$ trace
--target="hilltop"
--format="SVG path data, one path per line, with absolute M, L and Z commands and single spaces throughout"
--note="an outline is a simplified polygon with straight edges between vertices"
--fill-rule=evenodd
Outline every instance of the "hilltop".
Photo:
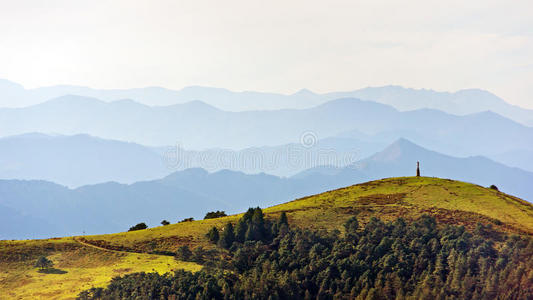
M 212 248 L 205 235 L 212 226 L 222 227 L 225 223 L 237 221 L 241 214 L 215 219 L 186 222 L 137 231 L 114 234 L 27 241 L 0 241 L 0 290 L 0 294 L 12 297 L 31 297 L 66 298 L 75 296 L 82 290 L 92 287 L 105 286 L 113 276 L 140 271 L 156 271 L 160 273 L 181 268 L 194 271 L 202 267 L 194 263 L 178 262 L 169 256 L 155 254 L 173 252 L 181 246 Z M 314 229 L 343 230 L 342 224 L 350 217 L 356 215 L 362 226 L 375 216 L 383 220 L 391 220 L 403 216 L 408 222 L 425 214 L 434 216 L 440 226 L 447 224 L 462 225 L 472 231 L 478 223 L 490 225 L 497 231 L 527 235 L 533 235 L 533 206 L 525 201 L 492 189 L 458 181 L 426 177 L 400 177 L 379 180 L 351 186 L 307 197 L 264 209 L 267 218 L 277 218 L 281 212 L 286 212 L 291 226 Z M 48 255 L 65 274 L 41 274 L 31 267 L 39 255 Z

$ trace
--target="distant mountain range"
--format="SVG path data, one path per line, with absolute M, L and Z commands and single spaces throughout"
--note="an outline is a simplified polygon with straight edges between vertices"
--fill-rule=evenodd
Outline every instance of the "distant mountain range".
M 76 95 L 96 98 L 106 101 L 112 101 L 128 99 L 151 106 L 167 106 L 199 100 L 223 110 L 232 111 L 285 109 L 300 109 L 313 107 L 335 99 L 344 98 L 357 98 L 389 105 L 401 111 L 429 108 L 441 110 L 452 114 L 463 115 L 487 111 L 492 111 L 526 125 L 533 126 L 533 110 L 511 105 L 495 95 L 483 90 L 475 89 L 461 90 L 453 93 L 436 91 L 424 89 L 411 89 L 398 86 L 371 87 L 353 91 L 318 94 L 305 89 L 293 94 L 289 95 L 248 91 L 242 92 L 235 92 L 220 88 L 193 86 L 178 90 L 172 90 L 159 87 L 153 87 L 129 89 L 93 89 L 88 87 L 63 85 L 30 89 L 26 89 L 20 85 L 9 81 L 0 79 L 0 107 L 22 107 L 42 103 L 51 99 L 67 95 Z
M 210 149 L 202 151 L 188 150 L 177 145 L 165 147 L 154 148 L 132 143 L 103 139 L 83 134 L 71 136 L 32 133 L 0 138 L 0 179 L 46 180 L 73 188 L 85 185 L 95 184 L 113 181 L 126 184 L 160 178 L 176 171 L 192 168 L 203 168 L 210 172 L 226 169 L 252 174 L 265 172 L 277 176 L 288 177 L 309 168 L 321 165 L 333 164 L 338 167 L 343 167 L 370 155 L 387 145 L 383 142 L 361 141 L 351 138 L 330 138 L 314 141 L 316 144 L 309 147 L 296 143 L 270 147 L 249 148 L 237 151 L 222 149 Z
M 405 112 L 401 112 L 387 105 L 350 98 L 334 100 L 309 109 L 293 109 L 266 111 L 226 112 L 198 101 L 165 107 L 151 107 L 131 101 L 104 102 L 96 99 L 76 96 L 65 96 L 37 105 L 24 108 L 0 108 L 0 135 L 5 136 L 33 132 L 39 132 L 72 135 L 83 133 L 104 138 L 132 142 L 152 146 L 182 144 L 184 148 L 197 150 L 215 148 L 242 149 L 252 147 L 275 146 L 297 142 L 307 135 L 314 139 L 343 135 L 348 138 L 353 130 L 369 135 L 385 136 L 389 139 L 406 137 L 423 146 L 448 154 L 457 156 L 498 154 L 516 150 L 533 150 L 533 128 L 525 126 L 491 112 L 478 113 L 464 116 L 451 115 L 437 110 L 423 109 Z
M 187 217 L 201 218 L 207 211 L 222 210 L 232 213 L 241 211 L 251 206 L 267 206 L 288 201 L 292 199 L 374 179 L 385 177 L 414 175 L 417 161 L 421 162 L 422 175 L 458 179 L 486 186 L 494 184 L 502 191 L 532 201 L 533 193 L 530 186 L 533 181 L 533 173 L 503 165 L 482 157 L 457 158 L 444 155 L 423 148 L 404 139 L 400 139 L 382 151 L 345 168 L 320 167 L 309 169 L 290 178 L 284 178 L 263 174 L 248 174 L 226 170 L 210 173 L 200 169 L 192 169 L 176 172 L 161 179 L 130 184 L 106 183 L 71 189 L 50 182 L 40 181 L 0 180 L 0 216 L 8 214 L 10 218 L 0 218 L 0 238 L 29 238 L 86 233 L 100 233 L 126 230 L 130 226 L 142 221 L 153 227 L 164 219 L 174 222 Z
M 186 149 L 178 145 L 154 148 L 126 142 L 98 138 L 82 134 L 72 136 L 56 135 L 47 135 L 36 133 L 0 138 L 0 179 L 46 180 L 73 188 L 81 186 L 113 181 L 127 184 L 160 178 L 173 172 L 193 168 L 203 168 L 210 172 L 220 171 L 224 169 L 243 172 L 249 174 L 265 173 L 283 177 L 289 177 L 305 170 L 326 165 L 333 165 L 336 169 L 348 166 L 379 151 L 402 135 L 410 138 L 425 141 L 419 136 L 405 132 L 389 134 L 366 135 L 355 131 L 351 131 L 336 137 L 327 138 L 320 140 L 313 140 L 313 145 L 294 143 L 277 146 L 256 147 L 239 150 L 232 150 L 217 148 L 199 151 Z M 533 151 L 517 150 L 488 157 L 493 160 L 529 171 L 533 171 Z M 440 146 L 430 140 L 426 144 Z

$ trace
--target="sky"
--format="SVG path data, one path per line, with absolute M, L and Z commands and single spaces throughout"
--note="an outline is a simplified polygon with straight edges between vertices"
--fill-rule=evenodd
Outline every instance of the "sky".
M 446 1 L 413 0 L 405 1 L 340 1 L 336 0 L 318 1 L 195 0 L 191 1 L 120 1 L 78 0 L 16 1 L 0 0 L 0 77 L 19 83 L 28 88 L 62 84 L 81 85 L 96 88 L 126 88 L 156 86 L 177 89 L 192 85 L 221 87 L 236 91 L 249 90 L 290 94 L 304 88 L 320 93 L 394 84 L 412 88 L 426 88 L 441 91 L 454 91 L 467 88 L 480 88 L 492 92 L 513 104 L 533 109 L 533 1 L 450 0 Z

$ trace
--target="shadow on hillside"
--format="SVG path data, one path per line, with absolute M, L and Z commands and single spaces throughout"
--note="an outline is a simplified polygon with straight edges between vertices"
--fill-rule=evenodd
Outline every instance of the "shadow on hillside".
M 49 269 L 44 269 L 38 270 L 39 273 L 50 274 L 64 274 L 68 273 L 67 271 L 55 268 L 47 268 Z

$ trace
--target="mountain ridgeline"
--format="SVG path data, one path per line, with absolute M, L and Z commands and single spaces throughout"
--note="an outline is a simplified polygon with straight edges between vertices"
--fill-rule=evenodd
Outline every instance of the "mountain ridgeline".
M 533 129 L 490 112 L 485 112 L 462 116 L 451 115 L 437 110 L 424 109 L 402 112 L 383 104 L 351 98 L 338 99 L 307 109 L 290 109 L 267 111 L 251 111 L 235 112 L 223 111 L 199 101 L 163 107 L 151 107 L 128 100 L 107 103 L 96 99 L 77 96 L 65 96 L 37 105 L 24 108 L 0 108 L 0 125 L 3 136 L 34 132 L 55 133 L 69 135 L 84 133 L 102 138 L 139 143 L 143 145 L 156 146 L 174 145 L 178 143 L 189 149 L 223 148 L 236 149 L 261 146 L 276 146 L 299 141 L 304 133 L 311 132 L 319 138 L 325 138 L 356 130 L 369 134 L 387 134 L 395 139 L 404 137 L 429 148 L 438 149 L 444 153 L 461 156 L 497 154 L 519 149 L 532 150 Z M 63 117 L 56 118 L 59 111 Z
M 424 108 L 436 109 L 453 114 L 462 115 L 482 112 L 490 110 L 521 123 L 529 126 L 533 125 L 533 110 L 521 108 L 507 103 L 502 99 L 487 91 L 476 89 L 461 90 L 456 92 L 441 92 L 425 89 L 413 89 L 394 86 L 370 87 L 352 91 L 321 94 L 314 93 L 306 88 L 290 95 L 255 92 L 251 91 L 235 92 L 220 88 L 193 86 L 187 87 L 180 90 L 172 90 L 159 87 L 152 87 L 120 90 L 116 89 L 106 90 L 77 86 L 55 86 L 32 89 L 26 89 L 20 85 L 9 81 L 0 79 L 0 94 L 4 96 L 0 101 L 0 107 L 21 107 L 39 104 L 51 99 L 66 95 L 76 95 L 101 99 L 105 101 L 113 101 L 125 99 L 130 99 L 149 106 L 167 106 L 199 100 L 223 110 L 236 111 L 252 110 L 297 109 L 309 108 L 338 98 L 356 98 L 380 103 L 392 106 L 401 111 L 414 110 Z

